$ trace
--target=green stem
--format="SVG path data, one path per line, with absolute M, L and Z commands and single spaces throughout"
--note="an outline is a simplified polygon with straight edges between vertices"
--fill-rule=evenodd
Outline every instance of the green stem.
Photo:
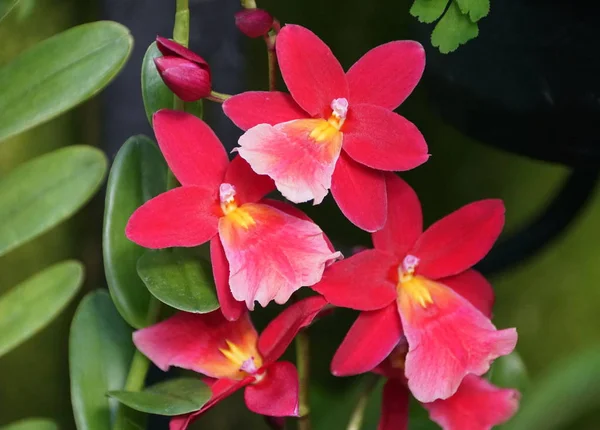
M 298 430 L 311 430 L 309 399 L 310 365 L 309 359 L 310 355 L 310 347 L 308 333 L 304 330 L 299 332 L 295 339 L 296 353 L 296 361 L 299 377 L 299 411 Z
M 268 61 L 269 77 L 269 91 L 276 91 L 277 64 L 277 59 L 276 55 L 275 50 L 270 48 L 269 45 L 270 41 L 266 40 L 267 46 Z M 267 38 L 275 38 L 275 36 L 267 35 Z
M 190 21 L 189 4 L 189 0 L 176 0 L 176 8 L 174 28 L 173 33 L 173 37 L 174 41 L 188 48 L 189 42 L 189 33 Z
M 209 100 L 215 102 L 222 103 L 232 96 L 232 95 L 221 93 L 215 91 L 211 91 L 210 95 L 206 98 Z
M 359 398 L 355 406 L 348 425 L 347 430 L 359 430 L 361 429 L 364 418 L 365 411 L 371 394 L 379 381 L 379 375 L 371 373 L 364 376 L 364 385 Z
M 256 1 L 254 0 L 241 0 L 241 5 L 246 9 L 256 9 L 257 7 Z

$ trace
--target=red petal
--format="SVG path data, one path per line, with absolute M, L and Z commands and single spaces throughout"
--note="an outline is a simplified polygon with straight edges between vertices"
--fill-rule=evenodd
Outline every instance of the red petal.
M 318 116 L 324 118 L 328 117 L 331 110 L 330 106 L 333 100 L 339 98 L 348 98 L 348 86 L 344 72 L 340 64 L 327 45 L 309 30 L 301 26 L 288 24 L 284 26 L 278 35 L 276 46 L 277 56 L 283 78 L 290 92 L 298 104 L 313 117 Z
M 298 416 L 299 408 L 299 401 L 298 397 L 299 385 L 297 370 L 293 364 L 288 362 L 278 362 L 271 365 L 266 369 L 266 373 L 261 381 L 248 386 L 245 391 L 244 396 L 247 407 L 253 412 L 264 415 L 271 416 Z
M 407 430 L 409 418 L 409 393 L 404 383 L 400 380 L 394 378 L 387 381 L 384 387 L 382 397 L 382 403 L 381 416 L 377 430 Z
M 383 173 L 364 166 L 351 159 L 343 150 L 334 169 L 331 186 L 331 192 L 342 213 L 356 226 L 368 232 L 373 232 L 382 228 L 385 224 L 387 207 L 386 187 Z
M 342 343 L 336 352 L 331 364 L 331 371 L 336 376 L 346 376 L 360 374 L 371 370 L 387 357 L 398 343 L 403 333 L 401 324 L 395 304 L 391 304 L 384 308 L 376 311 L 362 312 L 347 334 Z
M 415 192 L 408 184 L 393 173 L 385 173 L 387 190 L 388 206 L 387 220 L 382 230 L 376 232 L 372 234 L 372 238 L 375 248 L 402 257 L 404 257 L 409 250 L 422 233 L 422 212 L 420 203 L 418 197 Z
M 210 95 L 211 89 L 211 76 L 209 71 L 195 63 L 179 57 L 167 56 L 169 57 L 158 57 L 154 59 L 155 65 L 164 82 L 171 91 L 184 101 L 191 102 L 199 100 Z
M 272 299 L 281 304 L 285 303 L 294 291 L 303 286 L 311 286 L 319 281 L 326 266 L 333 260 L 339 258 L 340 254 L 331 251 L 321 229 L 314 223 L 300 219 L 267 205 L 248 203 L 237 209 L 235 214 L 221 218 L 219 225 L 219 233 L 230 267 L 230 277 L 229 282 L 234 298 L 245 301 L 248 308 L 252 310 L 254 306 L 254 301 L 258 301 L 264 308 Z M 246 225 L 235 217 L 242 217 L 244 222 L 250 220 Z
M 221 311 L 223 315 L 227 320 L 232 321 L 239 319 L 246 309 L 245 303 L 235 300 L 231 292 L 229 285 L 229 265 L 227 260 L 219 236 L 214 236 L 210 242 L 210 254 L 214 279 L 215 281 L 216 289 Z
M 156 39 L 157 46 L 159 50 L 163 55 L 168 56 L 178 56 L 188 60 L 199 64 L 204 66 L 208 69 L 208 63 L 200 56 L 195 53 L 189 49 L 183 46 L 172 40 L 162 37 L 158 36 Z
M 429 157 L 427 146 L 423 136 L 414 124 L 397 114 L 379 106 L 365 104 L 351 105 L 345 124 L 341 127 L 344 135 L 343 146 L 344 150 L 356 161 L 374 169 L 392 171 L 404 171 L 412 169 L 426 162 Z
M 266 10 L 255 8 L 250 9 L 244 9 L 236 13 L 235 14 L 235 24 L 242 33 L 251 38 L 257 38 L 266 35 L 273 25 L 273 17 Z
M 437 423 L 445 430 L 489 430 L 493 427 L 505 423 L 517 412 L 520 395 L 517 390 L 497 388 L 485 379 L 472 375 L 467 375 L 455 395 L 445 400 L 440 400 L 422 405 L 429 411 L 431 420 Z
M 125 233 L 130 240 L 144 247 L 154 249 L 179 246 L 184 247 L 197 246 L 207 241 L 217 233 L 217 229 L 219 217 L 215 192 L 204 188 L 194 187 L 180 187 L 162 194 L 148 201 L 134 212 L 128 222 Z
M 234 185 L 236 189 L 236 201 L 240 204 L 252 202 L 256 202 L 275 189 L 275 184 L 268 176 L 256 174 L 245 160 L 237 155 L 230 164 L 226 172 L 224 182 Z
M 489 370 L 491 362 L 498 357 L 511 353 L 517 342 L 516 329 L 497 330 L 490 320 L 465 299 L 446 286 L 421 277 L 416 277 L 400 286 L 398 304 L 405 335 L 408 341 L 409 349 L 406 359 L 405 372 L 411 392 L 420 402 L 431 402 L 438 399 L 446 399 L 455 393 L 464 377 L 468 374 L 481 375 Z M 418 297 L 411 296 L 416 292 Z
M 399 263 L 395 257 L 377 250 L 365 250 L 334 264 L 325 271 L 320 282 L 311 288 L 324 296 L 328 301 L 336 306 L 364 311 L 368 311 L 380 309 L 395 301 L 397 295 L 394 281 L 390 276 L 395 270 Z
M 227 155 L 220 141 L 208 125 L 193 115 L 184 112 L 168 110 L 161 110 L 153 115 L 153 127 L 161 150 L 171 170 L 182 185 L 196 185 L 216 190 L 222 181 L 229 163 Z
M 263 331 L 260 336 L 258 342 L 258 348 L 264 359 L 265 366 L 279 359 L 300 330 L 310 325 L 327 304 L 327 301 L 322 297 L 318 296 L 314 296 L 302 300 L 288 307 L 275 318 L 269 324 Z
M 188 414 L 175 417 L 171 419 L 170 423 L 169 430 L 185 430 L 189 424 L 190 424 L 202 414 L 233 393 L 254 381 L 254 377 L 249 377 L 242 380 L 219 379 L 210 385 L 212 395 L 209 401 L 199 411 Z
M 324 119 L 303 119 L 280 124 L 273 126 L 262 124 L 252 128 L 240 137 L 238 152 L 250 165 L 255 172 L 259 174 L 267 175 L 274 180 L 278 190 L 289 200 L 298 203 L 314 199 L 314 204 L 319 204 L 327 194 L 331 184 L 332 175 L 341 150 L 342 142 L 342 134 L 332 128 L 334 132 L 318 142 L 310 134 L 319 126 L 331 127 Z
M 220 311 L 216 311 L 206 314 L 196 314 L 180 312 L 166 320 L 147 328 L 136 331 L 133 336 L 136 347 L 165 372 L 171 365 L 192 370 L 210 377 L 219 378 L 242 379 L 244 375 L 240 370 L 240 366 L 227 359 L 220 349 L 229 350 L 226 340 L 234 344 L 250 357 L 255 357 L 258 363 L 260 356 L 257 350 L 257 334 L 247 314 L 234 322 L 226 321 Z
M 474 269 L 470 269 L 458 275 L 441 279 L 437 281 L 447 286 L 466 299 L 486 316 L 491 319 L 493 306 L 495 301 L 494 292 L 492 286 L 486 279 L 486 278 Z
M 409 96 L 419 81 L 423 73 L 425 65 L 425 51 L 420 43 L 412 41 L 394 41 L 379 46 L 369 51 L 352 66 L 346 74 L 350 91 L 350 100 L 352 104 L 361 103 L 374 104 L 393 111 Z
M 479 201 L 466 205 L 430 226 L 417 241 L 410 253 L 420 259 L 416 272 L 432 279 L 436 279 L 457 274 L 471 267 L 483 258 L 489 251 L 500 234 L 504 224 L 505 216 L 505 209 L 502 201 L 497 199 L 488 199 Z
M 251 91 L 236 95 L 226 100 L 223 104 L 223 111 L 237 126 L 243 130 L 247 130 L 259 124 L 266 124 L 273 125 L 298 119 L 308 118 L 309 116 L 294 100 L 289 94 L 274 91 L 270 92 Z

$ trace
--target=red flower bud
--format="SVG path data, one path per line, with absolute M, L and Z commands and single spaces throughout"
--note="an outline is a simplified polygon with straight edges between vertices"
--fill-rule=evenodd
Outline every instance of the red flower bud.
M 236 25 L 240 31 L 248 37 L 255 38 L 266 35 L 273 25 L 273 18 L 267 11 L 260 9 L 245 9 L 235 14 L 235 19 Z
M 211 72 L 208 64 L 203 58 L 181 45 L 173 41 L 161 37 L 157 37 L 157 47 L 164 56 L 153 59 L 160 75 L 164 82 L 171 91 L 184 101 L 188 102 L 195 101 L 210 95 L 211 89 Z

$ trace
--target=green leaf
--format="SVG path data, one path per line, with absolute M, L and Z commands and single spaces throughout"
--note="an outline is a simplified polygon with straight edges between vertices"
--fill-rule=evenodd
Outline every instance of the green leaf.
M 102 152 L 89 146 L 70 146 L 41 156 L 18 167 L 0 180 L 0 256 L 49 230 L 73 214 L 90 199 L 100 186 L 107 168 L 107 160 Z
M 159 250 L 149 250 L 138 261 L 138 273 L 148 289 L 156 298 L 170 306 L 183 311 L 198 313 L 206 313 L 219 308 L 210 262 L 200 257 L 199 250 L 192 248 L 172 248 Z
M 173 416 L 184 414 L 200 410 L 208 401 L 211 396 L 211 391 L 209 387 L 199 379 L 191 378 L 179 378 L 157 384 L 141 392 L 116 391 L 112 391 L 107 394 L 112 397 L 131 408 L 139 411 L 158 415 Z
M 452 2 L 446 13 L 437 24 L 432 32 L 431 41 L 433 46 L 438 47 L 441 53 L 448 53 L 454 51 L 462 44 L 478 36 L 478 25 L 472 22 L 467 15 L 462 14 L 456 2 Z
M 490 0 L 455 0 L 462 14 L 468 15 L 472 22 L 476 22 L 489 14 L 490 8 Z
M 80 304 L 75 314 L 71 327 L 69 341 L 69 358 L 72 404 L 77 430 L 106 430 L 111 428 L 119 405 L 106 397 L 106 393 L 111 390 L 123 389 L 134 352 L 131 329 L 120 316 L 106 291 L 98 290 L 87 295 Z
M 154 58 L 162 56 L 154 41 L 148 48 L 143 60 L 141 74 L 142 94 L 146 113 L 149 122 L 152 123 L 152 115 L 159 110 L 165 108 L 173 108 L 174 95 L 163 82 L 154 64 Z M 201 100 L 196 102 L 184 103 L 184 107 L 185 111 L 201 118 L 203 114 L 203 104 Z
M 555 430 L 571 428 L 580 428 L 576 424 L 577 419 L 600 406 L 600 348 L 597 346 L 571 356 L 556 363 L 543 378 L 528 390 L 527 395 L 523 397 L 520 409 L 516 416 L 503 427 L 504 430 Z
M 0 22 L 9 15 L 18 4 L 20 0 L 0 0 Z
M 0 297 L 0 357 L 35 334 L 54 319 L 76 294 L 82 284 L 84 277 L 84 267 L 77 261 L 66 261 L 52 266 L 34 275 Z
M 48 419 L 38 418 L 28 418 L 26 419 L 20 420 L 12 423 L 5 426 L 0 427 L 0 430 L 58 430 L 58 426 L 52 421 Z
M 115 305 L 124 319 L 133 327 L 142 328 L 148 324 L 148 315 L 151 296 L 138 275 L 136 266 L 145 249 L 128 240 L 125 235 L 125 228 L 129 218 L 134 211 L 145 202 L 167 190 L 167 166 L 157 146 L 146 136 L 134 136 L 126 141 L 118 153 L 111 169 L 107 186 L 103 233 L 103 250 L 105 273 L 109 289 Z
M 131 50 L 133 42 L 128 30 L 118 23 L 104 21 L 77 26 L 35 45 L 0 70 L 0 113 L 0 141 L 47 121 L 86 100 L 99 92 L 112 80 L 125 64 Z
M 432 23 L 441 17 L 445 10 L 448 4 L 449 0 L 415 0 L 410 10 L 410 14 L 418 19 L 421 23 Z
M 514 388 L 520 391 L 526 390 L 529 385 L 529 379 L 526 367 L 521 357 L 516 351 L 511 354 L 497 358 L 494 362 L 488 375 L 489 380 L 495 385 L 505 388 Z

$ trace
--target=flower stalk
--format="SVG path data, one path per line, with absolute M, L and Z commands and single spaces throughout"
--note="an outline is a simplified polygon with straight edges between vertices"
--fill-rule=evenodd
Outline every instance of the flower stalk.
M 296 352 L 296 362 L 299 378 L 299 411 L 298 430 L 311 430 L 309 396 L 310 368 L 310 350 L 309 337 L 306 331 L 304 330 L 299 332 L 295 340 Z
M 360 430 L 363 422 L 367 404 L 372 393 L 380 379 L 378 374 L 370 373 L 364 377 L 363 384 L 364 384 L 357 402 L 354 408 L 348 425 L 347 430 Z

